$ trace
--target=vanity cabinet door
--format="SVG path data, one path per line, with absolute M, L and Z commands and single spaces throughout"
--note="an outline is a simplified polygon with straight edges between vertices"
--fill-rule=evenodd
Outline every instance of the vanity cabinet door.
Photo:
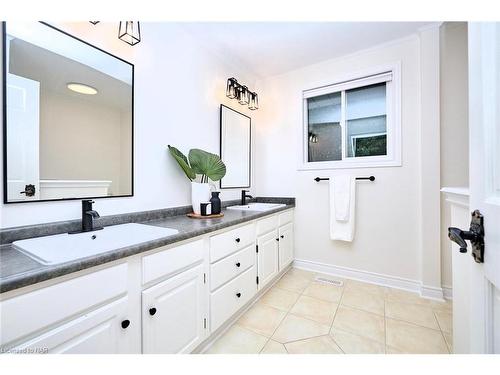
M 137 345 L 133 344 L 140 339 L 137 330 L 139 322 L 132 322 L 127 313 L 129 304 L 127 296 L 87 313 L 67 323 L 46 332 L 24 343 L 11 348 L 10 351 L 14 353 L 54 353 L 61 354 L 65 353 L 72 354 L 108 354 L 133 353 Z
M 282 270 L 292 262 L 294 257 L 293 250 L 293 224 L 289 223 L 279 228 L 279 269 Z
M 208 293 L 204 279 L 204 270 L 203 265 L 199 265 L 154 286 L 149 288 L 142 292 L 143 345 L 143 353 L 148 354 L 159 353 L 163 354 L 188 353 L 204 340 L 208 331 L 207 327 L 208 321 L 207 317 Z
M 259 290 L 260 289 L 265 286 L 273 277 L 277 275 L 279 271 L 278 264 L 278 230 L 273 230 L 265 235 L 258 237 L 257 243 L 258 245 L 258 255 L 257 253 L 258 263 Z

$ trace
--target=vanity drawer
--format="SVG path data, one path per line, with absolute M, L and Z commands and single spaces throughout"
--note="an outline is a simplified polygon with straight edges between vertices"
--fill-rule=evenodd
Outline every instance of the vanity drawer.
M 222 287 L 211 295 L 211 328 L 212 332 L 218 328 L 230 317 L 247 303 L 255 294 L 257 290 L 256 277 L 256 267 L 252 265 L 252 267 Z
M 162 251 L 143 257 L 142 261 L 143 277 L 143 285 L 158 278 L 173 274 L 192 265 L 203 261 L 204 249 L 203 240 L 200 240 L 188 243 Z
M 213 263 L 224 257 L 237 251 L 255 242 L 255 224 L 253 223 L 210 237 L 210 262 Z
M 256 251 L 255 246 L 251 245 L 244 249 L 212 265 L 210 271 L 210 283 L 212 291 L 216 289 L 225 283 L 254 265 L 256 258 Z
M 257 222 L 257 236 L 259 236 L 267 233 L 277 228 L 278 226 L 278 215 L 274 215 L 269 217 L 262 219 Z
M 279 214 L 279 226 L 289 223 L 293 221 L 293 210 L 289 210 Z
M 85 312 L 97 305 L 121 295 L 125 295 L 127 291 L 128 275 L 128 267 L 126 263 L 111 267 L 37 290 L 0 302 L 0 324 L 1 328 L 0 345 L 3 345 L 38 331 L 42 331 L 69 318 Z

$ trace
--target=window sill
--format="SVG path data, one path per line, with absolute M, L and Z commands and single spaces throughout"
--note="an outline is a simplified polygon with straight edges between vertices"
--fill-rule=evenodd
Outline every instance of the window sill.
M 387 159 L 383 160 L 346 160 L 336 161 L 314 162 L 303 163 L 299 164 L 297 171 L 320 170 L 348 169 L 359 168 L 367 168 L 390 167 L 398 167 L 402 166 L 401 160 Z

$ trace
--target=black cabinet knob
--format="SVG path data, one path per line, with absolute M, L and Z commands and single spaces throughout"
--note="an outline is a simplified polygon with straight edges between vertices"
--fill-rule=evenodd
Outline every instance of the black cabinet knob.
M 153 307 L 154 308 L 150 308 L 149 310 L 149 314 L 152 316 L 156 314 L 157 310 L 157 309 Z
M 234 265 L 237 265 L 235 266 L 239 268 L 241 266 L 240 262 L 238 262 Z
M 276 238 L 276 241 L 279 241 L 279 238 Z
M 234 240 L 238 243 L 241 241 L 240 238 L 237 238 Z
M 237 294 L 236 292 L 236 295 L 239 299 L 241 297 L 241 293 L 239 291 Z
M 284 235 L 281 235 L 280 238 L 283 239 L 284 237 Z
M 127 320 L 123 320 L 121 323 L 121 327 L 124 329 L 128 328 L 130 324 L 130 320 L 126 319 Z

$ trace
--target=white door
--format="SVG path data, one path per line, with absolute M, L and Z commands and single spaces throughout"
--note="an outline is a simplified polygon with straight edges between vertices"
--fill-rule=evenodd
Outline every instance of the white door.
M 471 332 L 471 351 L 482 353 L 500 353 L 500 305 L 499 301 L 500 291 L 500 23 L 469 23 L 469 99 L 470 205 L 471 210 L 479 210 L 484 217 L 485 243 L 484 264 L 474 263 L 470 276 Z
M 7 151 L 8 155 L 7 162 L 7 195 L 9 201 L 35 200 L 39 199 L 39 99 L 40 82 L 8 73 L 7 78 Z M 23 194 L 27 185 L 35 185 L 35 195 Z
M 293 224 L 289 223 L 279 228 L 279 269 L 281 270 L 290 264 L 293 260 Z
M 204 267 L 200 265 L 193 268 L 143 291 L 142 296 L 143 342 L 143 353 L 150 354 L 164 354 L 189 353 L 206 337 L 208 320 L 207 311 L 208 302 L 207 300 L 208 292 L 204 283 Z
M 47 353 L 92 354 L 103 354 L 132 353 L 134 348 L 133 339 L 136 335 L 130 330 L 137 328 L 138 322 L 129 322 L 127 314 L 128 298 L 125 297 L 86 314 L 11 349 L 15 353 Z
M 257 242 L 258 248 L 257 261 L 258 259 L 258 264 L 259 290 L 263 287 L 279 272 L 278 249 L 278 230 L 276 229 L 265 235 L 258 237 Z

